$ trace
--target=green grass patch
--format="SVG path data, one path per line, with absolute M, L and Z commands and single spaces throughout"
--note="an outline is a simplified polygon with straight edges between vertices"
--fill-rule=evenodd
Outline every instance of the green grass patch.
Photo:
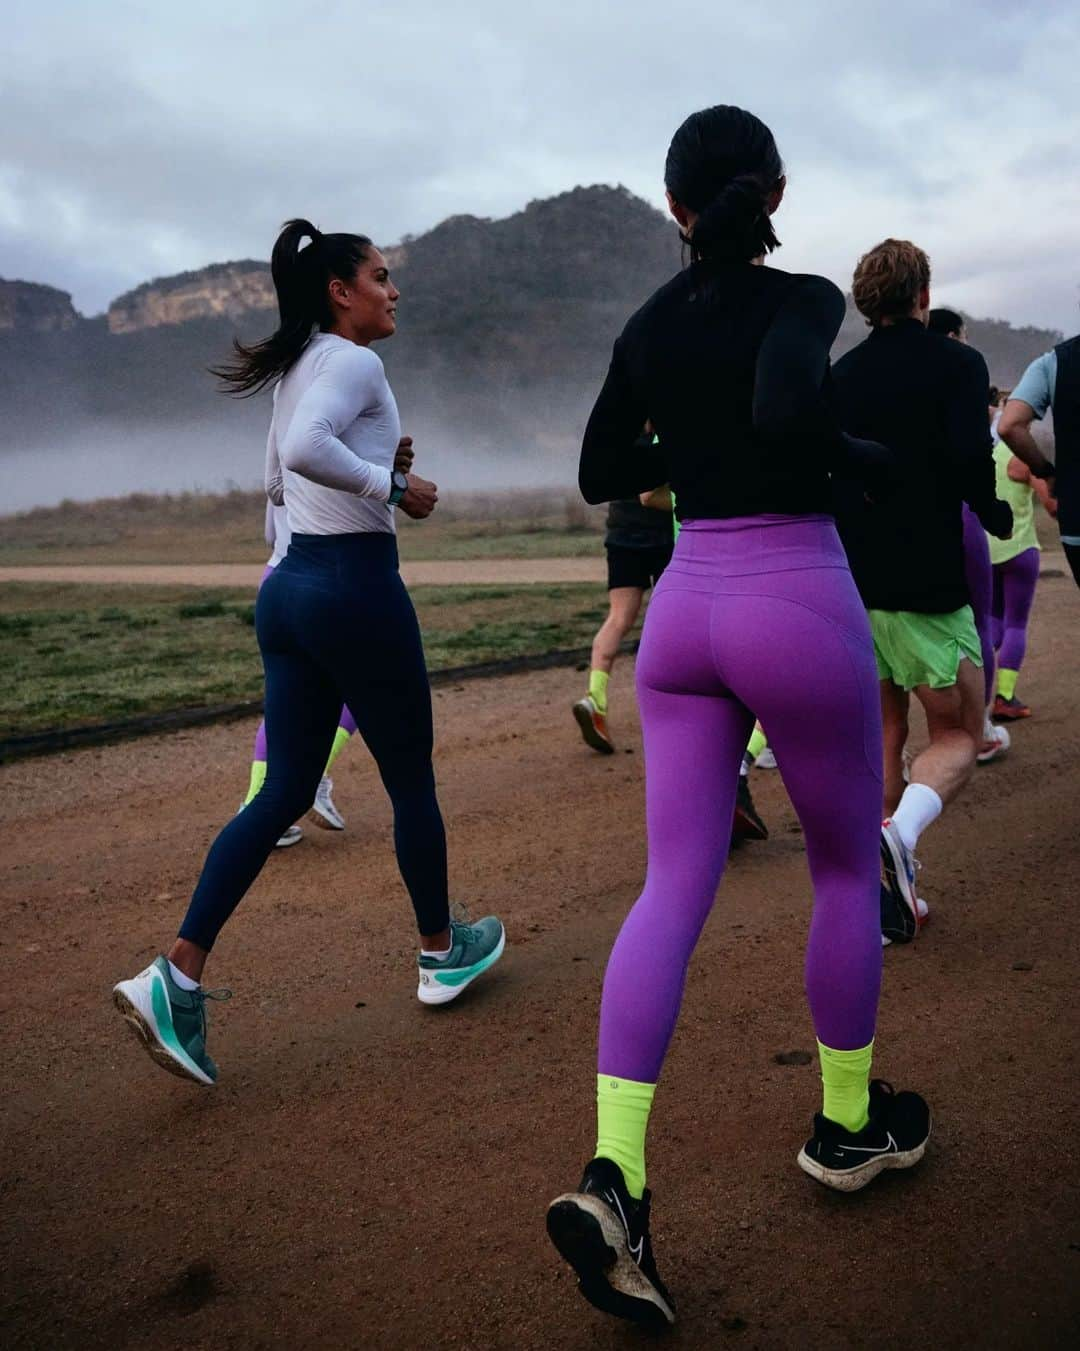
M 199 590 L 171 587 L 11 583 L 0 594 L 0 738 L 148 714 L 260 698 L 262 691 L 262 669 L 253 628 L 254 610 L 251 593 L 243 589 Z M 413 590 L 431 670 L 587 646 L 607 611 L 604 586 L 587 584 L 420 587 Z

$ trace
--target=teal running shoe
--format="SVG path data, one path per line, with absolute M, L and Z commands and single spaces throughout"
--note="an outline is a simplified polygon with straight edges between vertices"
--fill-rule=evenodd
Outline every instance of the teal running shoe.
M 113 989 L 113 1003 L 139 1037 L 148 1053 L 158 1065 L 172 1073 L 204 1085 L 213 1085 L 217 1079 L 217 1067 L 206 1051 L 207 1022 L 205 1006 L 206 999 L 223 1000 L 231 997 L 230 990 L 182 990 L 173 979 L 166 958 L 160 955 L 149 967 L 132 979 L 119 982 Z
M 418 959 L 419 974 L 418 997 L 421 1003 L 432 1005 L 444 1004 L 456 999 L 470 983 L 500 959 L 505 945 L 505 933 L 502 922 L 490 915 L 471 924 L 456 920 L 450 922 L 451 948 L 450 956 L 442 960 L 421 955 Z

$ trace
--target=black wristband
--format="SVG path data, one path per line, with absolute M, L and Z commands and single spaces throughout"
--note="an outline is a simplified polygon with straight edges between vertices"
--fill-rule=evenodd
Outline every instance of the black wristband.
M 1054 463 L 1047 461 L 1047 467 L 1043 472 L 1033 469 L 1030 471 L 1034 477 L 1041 479 L 1045 481 L 1054 477 L 1056 473 L 1056 467 Z

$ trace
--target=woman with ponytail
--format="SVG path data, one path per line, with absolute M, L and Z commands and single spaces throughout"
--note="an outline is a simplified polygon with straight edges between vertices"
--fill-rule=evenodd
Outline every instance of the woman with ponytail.
M 265 669 L 266 778 L 260 790 L 216 837 L 175 943 L 139 975 L 114 987 L 114 1002 L 160 1066 L 204 1085 L 216 1082 L 217 1069 L 206 1052 L 205 1000 L 221 992 L 203 991 L 200 981 L 213 942 L 284 832 L 313 802 L 345 704 L 377 764 L 392 804 L 397 860 L 414 908 L 420 939 L 418 998 L 426 1004 L 447 1003 L 500 957 L 504 943 L 502 923 L 490 916 L 470 926 L 449 917 L 445 834 L 433 780 L 431 696 L 416 616 L 398 571 L 394 511 L 423 520 L 437 505 L 437 486 L 411 473 L 411 439 L 401 437 L 397 405 L 372 344 L 395 334 L 397 292 L 384 257 L 365 235 L 322 234 L 307 220 L 288 221 L 273 250 L 272 267 L 281 321 L 272 336 L 249 347 L 237 342 L 233 361 L 217 372 L 231 392 L 245 396 L 273 383 L 274 396 L 266 459 L 266 490 L 272 502 L 285 505 L 292 534 L 287 554 L 261 587 L 256 607 L 256 630 Z
M 831 473 L 859 473 L 867 489 L 887 490 L 891 465 L 882 447 L 843 436 L 830 408 L 829 351 L 844 315 L 844 297 L 829 281 L 761 266 L 779 243 L 771 219 L 785 192 L 784 168 L 769 128 L 743 109 L 719 106 L 694 114 L 675 132 L 664 171 L 669 204 L 691 254 L 691 265 L 660 289 L 626 324 L 586 431 L 580 460 L 580 489 L 590 503 L 629 497 L 660 483 L 671 483 L 681 528 L 672 560 L 658 584 L 646 620 L 636 671 L 645 752 L 648 867 L 643 891 L 622 927 L 608 962 L 600 1011 L 597 1143 L 578 1190 L 558 1197 L 548 1209 L 548 1234 L 578 1276 L 581 1293 L 599 1309 L 643 1323 L 673 1323 L 674 1303 L 659 1277 L 651 1247 L 644 1142 L 653 1096 L 681 1004 L 688 963 L 712 906 L 727 859 L 742 755 L 756 717 L 764 724 L 804 831 L 814 896 L 806 960 L 806 987 L 819 1047 L 824 1100 L 797 1163 L 816 1180 L 844 1192 L 861 1188 L 884 1168 L 909 1167 L 923 1155 L 931 1127 L 925 1101 L 869 1077 L 881 972 L 879 843 L 882 811 L 882 733 L 875 658 L 868 622 L 832 520 Z M 657 431 L 657 445 L 637 437 L 647 419 Z M 735 971 L 713 974 L 719 991 Z

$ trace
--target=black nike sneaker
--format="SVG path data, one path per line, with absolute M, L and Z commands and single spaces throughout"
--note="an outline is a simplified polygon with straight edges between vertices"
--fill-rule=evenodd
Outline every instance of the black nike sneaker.
M 630 1197 L 620 1168 L 611 1160 L 596 1157 L 586 1166 L 579 1191 L 556 1197 L 547 1211 L 547 1231 L 558 1252 L 575 1270 L 583 1296 L 598 1309 L 639 1324 L 659 1328 L 675 1323 L 674 1302 L 657 1273 L 649 1232 L 650 1191 L 646 1190 L 640 1202 Z
M 769 836 L 768 829 L 756 809 L 750 791 L 748 776 L 741 773 L 738 782 L 733 827 L 733 840 L 767 840 Z
M 829 1187 L 846 1192 L 859 1190 L 885 1169 L 904 1169 L 914 1166 L 923 1157 L 932 1129 L 931 1111 L 925 1100 L 914 1092 L 896 1092 L 887 1081 L 876 1079 L 870 1082 L 869 1122 L 861 1131 L 853 1133 L 819 1113 L 814 1117 L 812 1138 L 804 1145 L 797 1158 L 798 1165 L 812 1177 Z

